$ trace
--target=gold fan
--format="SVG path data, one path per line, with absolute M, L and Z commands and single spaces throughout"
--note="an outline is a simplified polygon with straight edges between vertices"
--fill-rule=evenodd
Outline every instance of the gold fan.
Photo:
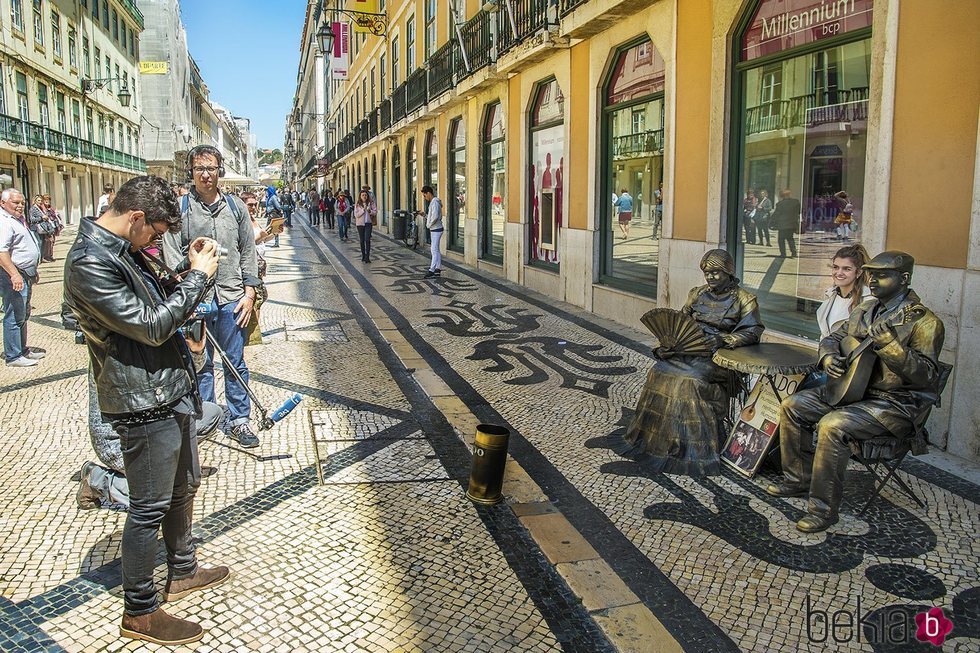
M 662 347 L 679 354 L 702 356 L 709 356 L 713 354 L 713 348 L 696 321 L 686 314 L 676 310 L 664 308 L 656 308 L 649 311 L 642 316 L 641 321 L 653 334 L 658 340 Z

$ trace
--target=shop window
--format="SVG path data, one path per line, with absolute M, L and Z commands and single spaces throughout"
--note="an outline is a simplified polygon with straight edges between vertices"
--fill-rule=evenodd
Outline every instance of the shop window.
M 664 196 L 664 112 L 665 62 L 658 50 L 648 38 L 639 43 L 625 46 L 616 53 L 604 91 L 603 133 L 605 170 L 601 192 L 600 235 L 602 255 L 600 279 L 603 283 L 656 297 Z
M 555 79 L 538 84 L 531 110 L 530 128 L 529 197 L 528 215 L 529 243 L 529 262 L 555 265 L 559 264 L 559 238 L 563 222 L 564 168 L 565 148 L 564 97 Z
M 407 143 L 406 150 L 406 187 L 407 207 L 418 207 L 417 186 L 418 179 L 417 174 L 417 158 L 416 147 L 414 138 L 410 138 Z
M 450 126 L 449 134 L 447 166 L 448 184 L 448 209 L 449 235 L 448 247 L 460 252 L 464 250 L 465 215 L 466 205 L 466 167 L 465 144 L 465 132 L 462 117 L 453 120 Z
M 430 129 L 426 135 L 425 166 L 425 184 L 432 186 L 434 192 L 438 197 L 438 139 L 434 129 Z
M 733 159 L 729 222 L 729 242 L 733 244 L 743 285 L 757 295 L 768 328 L 815 339 L 819 334 L 814 315 L 828 285 L 828 265 L 834 251 L 843 244 L 860 242 L 862 235 L 871 49 L 870 31 L 873 0 L 828 4 L 827 9 L 815 13 L 805 0 L 762 0 L 750 6 L 737 37 L 737 70 Z
M 481 258 L 501 263 L 504 252 L 504 230 L 506 218 L 505 122 L 501 103 L 497 102 L 487 107 L 481 132 L 483 144 L 482 150 L 481 177 L 483 185 L 480 217 L 482 241 L 480 246 Z
M 399 146 L 394 146 L 392 154 L 392 182 L 393 184 L 392 199 L 393 210 L 400 210 L 402 206 L 401 179 L 402 181 L 401 160 Z
M 388 172 L 388 161 L 387 150 L 383 150 L 381 160 L 381 172 L 380 185 L 376 191 L 376 195 L 379 208 L 379 214 L 381 217 L 381 225 L 383 226 L 387 224 L 388 205 L 389 201 L 388 184 L 389 177 Z

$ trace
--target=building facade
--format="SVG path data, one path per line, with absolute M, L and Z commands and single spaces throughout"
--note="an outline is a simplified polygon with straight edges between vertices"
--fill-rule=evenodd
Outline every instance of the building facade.
M 143 16 L 131 0 L 1 0 L 0 5 L 0 183 L 4 188 L 15 186 L 28 195 L 51 194 L 54 207 L 70 222 L 76 222 L 85 214 L 93 214 L 104 184 L 120 185 L 127 179 L 147 169 L 141 155 L 141 130 L 138 67 Z
M 897 0 L 557 0 L 456 1 L 396 0 L 381 4 L 389 22 L 384 36 L 352 35 L 347 79 L 331 80 L 326 139 L 327 186 L 376 189 L 384 226 L 393 208 L 422 208 L 418 188 L 430 183 L 447 206 L 446 257 L 632 326 L 652 306 L 680 307 L 690 288 L 704 282 L 697 263 L 706 250 L 723 246 L 735 256 L 743 285 L 759 297 L 767 339 L 816 345 L 815 310 L 829 284 L 829 265 L 833 252 L 845 242 L 862 242 L 872 254 L 887 249 L 905 249 L 917 258 L 913 287 L 947 324 L 943 360 L 957 366 L 939 407 L 928 422 L 933 446 L 980 461 L 980 407 L 967 375 L 980 350 L 980 199 L 977 162 L 980 59 L 961 55 L 976 48 L 971 26 L 980 23 L 980 5 L 971 1 L 901 2 Z M 790 199 L 800 204 L 798 227 L 773 231 L 753 214 L 764 192 L 772 201 Z M 632 201 L 631 219 L 624 221 L 615 203 L 626 192 Z M 854 220 L 845 227 L 837 217 L 846 209 Z
M 316 38 L 316 31 L 321 23 L 321 3 L 311 2 L 308 6 L 300 41 L 300 60 L 295 97 L 291 113 L 287 116 L 282 173 L 284 182 L 288 187 L 323 188 L 322 170 L 320 164 L 325 154 L 328 131 L 332 129 L 326 118 L 330 91 L 324 53 L 320 51 Z

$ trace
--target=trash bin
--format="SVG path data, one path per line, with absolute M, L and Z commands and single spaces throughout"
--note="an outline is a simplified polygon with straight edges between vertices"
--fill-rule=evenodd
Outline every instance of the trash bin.
M 476 431 L 471 471 L 467 492 L 467 496 L 475 502 L 485 504 L 496 504 L 502 499 L 501 492 L 507 455 L 509 430 L 501 426 L 486 424 L 479 424 Z
M 409 212 L 404 210 L 394 210 L 392 216 L 392 237 L 397 240 L 404 240 L 406 233 L 407 223 Z

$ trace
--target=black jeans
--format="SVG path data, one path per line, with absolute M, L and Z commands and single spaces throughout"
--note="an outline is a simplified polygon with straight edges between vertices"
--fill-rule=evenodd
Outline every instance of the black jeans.
M 318 208 L 311 207 L 309 216 L 310 218 L 310 224 L 314 226 L 319 225 L 320 221 L 320 212 Z
M 328 210 L 324 212 L 324 215 L 328 228 L 333 229 L 335 225 L 334 222 L 334 210 Z
M 777 232 L 778 240 L 778 244 L 780 252 L 780 256 L 786 256 L 786 246 L 788 245 L 791 255 L 795 257 L 797 253 L 795 238 L 797 232 L 795 228 L 789 229 L 779 229 Z
M 373 229 L 373 224 L 369 223 L 357 227 L 359 237 L 362 261 L 366 261 L 370 257 L 371 241 L 371 237 Z
M 136 426 L 117 425 L 130 492 L 130 506 L 122 537 L 122 574 L 126 614 L 135 616 L 155 611 L 159 606 L 153 578 L 157 547 L 157 535 L 162 525 L 169 577 L 176 579 L 192 576 L 198 568 L 191 536 L 193 500 L 201 479 L 194 416 L 177 413 L 172 417 Z

